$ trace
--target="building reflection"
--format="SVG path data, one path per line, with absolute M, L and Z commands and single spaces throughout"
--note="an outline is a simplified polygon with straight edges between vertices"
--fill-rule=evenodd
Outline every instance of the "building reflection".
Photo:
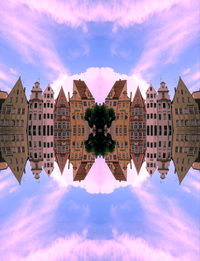
M 130 168 L 130 174 L 134 173 L 132 166 L 133 164 L 137 174 L 141 175 L 141 166 L 146 163 L 146 169 L 151 176 L 157 171 L 161 179 L 166 179 L 172 159 L 180 185 L 191 167 L 196 170 L 200 170 L 200 90 L 191 94 L 180 77 L 172 102 L 169 95 L 169 90 L 164 82 L 161 82 L 158 92 L 151 84 L 147 90 L 145 100 L 138 86 L 132 100 L 132 92 L 129 97 L 127 91 L 127 80 L 116 81 L 105 99 L 105 108 L 113 108 L 116 118 L 112 123 L 111 127 L 106 129 L 105 134 L 109 133 L 116 143 L 114 151 L 105 155 L 105 161 L 114 177 L 117 181 L 127 181 L 127 174 L 128 164 Z M 87 108 L 93 108 L 96 103 L 93 96 L 85 82 L 80 80 L 74 80 L 72 97 L 69 92 L 67 100 L 63 87 L 55 100 L 53 88 L 48 84 L 43 93 L 39 82 L 34 83 L 28 103 L 20 77 L 10 93 L 0 91 L 0 170 L 10 169 L 20 184 L 27 160 L 29 160 L 32 172 L 35 178 L 39 179 L 43 169 L 49 177 L 54 169 L 55 161 L 58 165 L 61 175 L 67 167 L 73 166 L 73 181 L 81 181 L 85 179 L 95 161 L 95 152 L 87 153 L 84 143 L 96 129 L 90 127 L 84 117 Z
M 127 80 L 120 80 L 115 82 L 115 83 L 111 89 L 105 100 L 106 107 L 115 109 L 116 120 L 112 124 L 110 129 L 110 133 L 112 137 L 116 142 L 115 151 L 106 155 L 105 160 L 108 166 L 116 180 L 123 181 L 127 181 L 127 166 L 130 162 L 130 151 L 129 132 L 129 128 L 130 106 L 130 99 L 127 94 Z
M 0 162 L 1 170 L 9 167 L 12 172 L 19 183 L 21 183 L 22 176 L 25 171 L 25 168 L 28 157 L 28 151 L 27 134 L 26 130 L 27 126 L 28 108 L 28 104 L 25 93 L 25 89 L 23 89 L 22 83 L 20 77 L 18 80 L 9 94 L 9 95 L 1 92 L 1 102 L 0 125 Z

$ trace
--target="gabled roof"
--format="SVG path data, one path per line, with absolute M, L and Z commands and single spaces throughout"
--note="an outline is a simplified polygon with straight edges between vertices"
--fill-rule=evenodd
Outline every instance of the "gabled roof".
M 27 98 L 26 97 L 25 92 L 23 88 L 22 82 L 21 81 L 21 77 L 19 77 L 17 81 L 9 94 L 5 101 L 6 102 L 9 98 L 9 97 L 13 95 L 14 91 L 19 88 L 19 90 L 23 91 L 22 92 L 22 94 L 25 99 L 25 100 L 27 103 L 28 104 Z M 15 97 L 15 94 L 14 95 Z
M 179 77 L 179 81 L 177 87 L 177 89 L 174 96 L 172 103 L 174 103 L 174 101 L 176 101 L 177 96 L 185 95 L 185 94 L 191 97 L 191 98 L 194 102 L 195 104 L 195 101 L 192 95 L 189 91 L 182 79 L 183 78 Z M 182 90 L 181 89 L 185 91 L 184 95 L 183 93 L 182 95 L 180 91 L 178 94 L 178 91 Z
M 63 89 L 63 87 L 61 87 L 60 91 L 57 98 L 56 97 L 55 103 L 55 107 L 59 105 L 61 102 L 61 98 L 65 99 L 64 100 L 64 103 L 67 107 L 69 105 L 66 98 L 65 93 Z
M 94 99 L 94 98 L 89 89 L 85 83 L 84 81 L 78 80 L 74 80 L 74 84 L 75 84 L 81 98 L 82 99 L 89 99 L 87 98 L 92 99 L 90 98 Z M 86 94 L 88 93 L 89 95 Z
M 131 107 L 134 107 L 136 103 L 136 99 L 138 98 L 139 100 L 139 104 L 142 104 L 143 107 L 145 107 L 145 102 L 142 96 L 139 86 L 138 86 L 134 96 L 133 100 L 131 104 Z
M 122 91 L 124 88 L 127 81 L 125 80 L 118 80 L 120 81 L 116 81 L 111 90 L 106 98 L 106 99 L 108 98 L 115 99 L 119 99 L 120 95 L 121 95 Z M 109 96 L 112 92 L 112 96 L 110 98 Z M 126 88 L 125 90 L 127 91 Z
M 153 93 L 157 93 L 155 89 L 152 85 L 151 83 L 146 92 L 146 93 L 153 92 Z M 151 89 L 153 90 L 150 90 Z
M 92 165 L 88 168 L 87 167 L 88 163 L 84 162 L 81 162 L 81 163 L 77 171 L 74 176 L 74 180 L 73 178 L 74 181 L 79 181 L 84 180 L 88 173 Z M 89 163 L 91 163 L 90 161 Z
M 124 173 L 119 163 L 120 162 L 114 162 L 110 163 L 114 166 L 114 169 L 111 168 L 109 164 L 108 164 L 109 168 L 111 171 L 116 180 L 122 181 L 126 181 L 127 179 L 126 175 Z M 107 163 L 109 162 L 105 162 Z
M 48 93 L 49 92 L 54 93 L 54 92 L 51 86 L 50 85 L 49 83 L 48 85 L 45 89 L 43 93 Z M 49 91 L 48 89 L 49 87 Z
M 69 159 L 69 154 L 67 153 L 56 153 L 55 155 L 56 161 L 58 165 L 59 169 L 61 173 L 62 174 L 64 170 L 68 157 Z M 64 159 L 62 163 L 62 158 L 64 155 Z
M 133 160 L 137 173 L 138 175 L 139 173 L 145 158 L 145 154 L 142 153 L 138 154 L 133 154 L 135 153 L 131 154 L 131 156 Z M 136 157 L 138 157 L 138 161 L 137 163 Z

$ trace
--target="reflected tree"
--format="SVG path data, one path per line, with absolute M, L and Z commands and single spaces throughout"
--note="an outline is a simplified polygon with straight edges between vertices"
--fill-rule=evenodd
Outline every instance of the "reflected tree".
M 105 104 L 101 105 L 97 105 L 97 103 L 93 108 L 89 108 L 86 110 L 84 119 L 88 122 L 90 128 L 94 128 L 95 132 L 94 136 L 93 133 L 90 134 L 88 139 L 85 143 L 85 148 L 88 153 L 93 152 L 97 158 L 100 155 L 104 156 L 108 152 L 112 153 L 114 151 L 115 147 L 115 142 L 112 138 L 110 134 L 108 133 L 107 132 L 105 136 L 105 127 L 110 128 L 113 121 L 116 117 L 115 118 L 115 113 L 113 108 L 106 108 Z

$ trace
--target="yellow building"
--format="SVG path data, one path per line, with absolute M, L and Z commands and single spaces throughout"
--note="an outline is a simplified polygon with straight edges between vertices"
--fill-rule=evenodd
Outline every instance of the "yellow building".
M 15 133 L 20 133 L 23 129 L 27 127 L 28 108 L 28 104 L 25 93 L 25 90 L 22 85 L 21 79 L 20 77 L 9 94 L 3 103 L 2 102 L 0 117 L 0 133 L 5 133 L 10 132 L 14 134 Z
M 111 90 L 106 98 L 105 103 L 106 107 L 113 108 L 115 112 L 116 120 L 112 122 L 112 127 L 111 125 L 110 131 L 112 139 L 116 141 L 115 151 L 106 155 L 105 160 L 116 179 L 120 181 L 127 179 L 127 164 L 131 162 L 130 155 L 129 130 L 130 105 L 131 100 L 127 95 L 127 80 L 120 80 L 116 81 Z
M 71 98 L 69 98 L 70 104 L 70 114 L 71 130 L 70 153 L 70 162 L 73 166 L 73 179 L 81 181 L 85 178 L 95 160 L 95 156 L 85 151 L 84 141 L 87 140 L 89 134 L 91 130 L 90 129 L 87 122 L 84 119 L 85 112 L 87 108 L 92 108 L 95 104 L 95 100 L 84 81 L 78 80 L 73 80 L 73 94 Z

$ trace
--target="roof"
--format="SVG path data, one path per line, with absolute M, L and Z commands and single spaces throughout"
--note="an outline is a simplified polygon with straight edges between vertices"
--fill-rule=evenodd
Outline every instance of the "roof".
M 127 81 L 125 80 L 118 80 L 120 81 L 116 81 L 111 89 L 111 90 L 107 96 L 106 99 L 110 99 L 108 98 L 114 99 L 118 99 L 120 96 L 125 85 Z M 111 93 L 113 93 L 112 97 L 109 97 Z
M 78 80 L 74 80 L 74 84 L 75 84 L 81 98 L 81 99 L 85 99 L 92 98 L 94 99 L 92 94 L 91 93 L 89 89 L 85 83 L 84 81 Z M 86 94 L 86 90 L 90 95 L 90 97 L 88 97 L 87 92 Z
M 111 170 L 112 173 L 116 180 L 122 181 L 121 180 L 125 181 L 127 180 L 126 176 L 125 176 L 123 171 L 118 161 L 117 163 L 115 162 L 113 162 L 114 170 Z
M 137 154 L 137 155 L 133 153 L 134 154 L 131 154 L 135 167 L 138 174 L 139 174 L 141 168 L 144 161 L 145 155 L 146 154 L 141 153 Z M 136 158 L 138 156 L 139 159 L 137 163 L 137 161 Z
M 58 165 L 59 169 L 61 173 L 62 174 L 64 170 L 67 160 L 69 156 L 69 154 L 67 153 L 56 153 L 55 155 L 56 161 Z M 64 159 L 62 162 L 62 157 L 64 154 Z
M 55 106 L 56 108 L 57 104 L 61 97 L 63 97 L 65 101 L 63 102 L 68 104 L 67 99 L 65 95 L 65 93 L 62 86 L 61 87 L 61 88 L 59 92 L 58 96 L 55 100 Z
M 151 92 L 156 93 L 156 91 L 154 87 L 152 85 L 151 83 L 146 92 L 147 93 Z M 151 87 L 152 90 L 150 90 Z
M 79 167 L 74 177 L 74 181 L 77 181 L 84 180 L 88 172 L 86 169 L 87 164 L 85 161 L 84 163 L 82 162 Z
M 6 99 L 8 95 L 8 93 L 4 91 L 0 91 L 0 99 Z
M 139 98 L 142 103 L 142 104 L 145 109 L 145 103 L 140 90 L 139 86 L 138 86 L 134 96 L 133 101 L 131 104 L 131 106 L 134 106 L 136 103 L 137 96 Z
M 200 99 L 200 91 L 196 91 L 192 93 L 193 98 L 196 99 Z

